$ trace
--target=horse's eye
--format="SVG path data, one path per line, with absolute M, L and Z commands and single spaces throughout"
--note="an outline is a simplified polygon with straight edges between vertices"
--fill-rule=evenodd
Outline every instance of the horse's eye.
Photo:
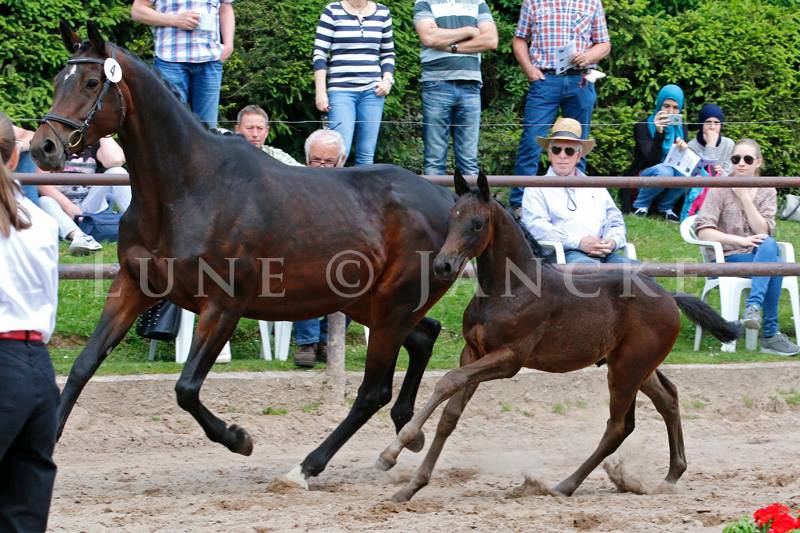
M 483 227 L 483 223 L 481 220 L 477 219 L 473 219 L 472 224 L 473 230 L 476 231 L 480 231 Z
M 99 82 L 98 80 L 94 78 L 90 78 L 86 83 L 86 87 L 90 89 L 98 86 Z

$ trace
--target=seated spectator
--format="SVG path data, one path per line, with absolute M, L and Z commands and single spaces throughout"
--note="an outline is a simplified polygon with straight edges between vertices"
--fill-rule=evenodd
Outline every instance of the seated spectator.
M 323 362 L 327 361 L 327 319 L 313 319 L 294 322 L 293 327 L 297 349 L 294 355 L 294 364 L 303 367 L 313 367 L 317 360 Z M 311 133 L 305 143 L 305 150 L 306 164 L 310 167 L 343 167 L 346 159 L 346 152 L 343 138 L 337 131 L 320 129 Z
M 120 212 L 124 212 L 131 203 L 131 188 L 127 186 L 99 186 L 69 185 L 67 186 L 39 186 L 40 197 L 39 202 L 42 209 L 58 221 L 60 238 L 70 241 L 69 252 L 73 255 L 82 255 L 100 250 L 103 246 L 92 237 L 82 232 L 74 219 L 85 214 L 97 214 L 109 208 L 108 197 L 112 198 Z M 98 171 L 98 163 L 106 169 L 104 173 L 119 174 L 128 174 L 124 168 L 125 158 L 122 148 L 111 137 L 103 137 L 97 144 L 87 147 L 82 154 L 75 156 L 65 163 L 64 172 L 69 172 L 90 174 Z
M 634 126 L 635 154 L 633 163 L 627 174 L 633 176 L 674 176 L 677 171 L 663 162 L 674 144 L 678 144 L 681 149 L 687 149 L 688 131 L 681 117 L 684 101 L 683 91 L 676 85 L 666 85 L 659 91 L 654 112 L 650 115 L 645 123 L 638 123 Z M 634 214 L 638 216 L 645 216 L 649 213 L 652 203 L 657 200 L 656 210 L 668 221 L 678 222 L 679 218 L 673 209 L 676 202 L 684 192 L 682 188 L 641 188 L 633 204 Z M 622 190 L 620 195 L 624 211 L 629 211 L 629 191 Z
M 256 105 L 248 105 L 238 112 L 237 123 L 235 127 L 235 132 L 243 137 L 255 147 L 260 149 L 267 154 L 277 160 L 285 164 L 295 166 L 303 166 L 298 162 L 289 154 L 278 148 L 264 144 L 269 134 L 269 118 L 267 113 L 260 107 Z
M 702 125 L 695 138 L 688 141 L 688 147 L 700 156 L 708 164 L 702 169 L 702 173 L 711 176 L 729 176 L 733 167 L 730 158 L 733 152 L 734 140 L 720 135 L 724 124 L 724 113 L 718 105 L 706 103 L 701 109 L 699 114 L 698 123 Z M 693 187 L 688 191 L 680 219 L 682 220 L 698 212 L 703 202 L 708 189 L 701 187 Z
M 628 263 L 635 262 L 617 253 L 626 245 L 626 232 L 622 214 L 605 188 L 541 188 L 527 187 L 523 194 L 521 223 L 535 239 L 562 242 L 567 263 Z M 581 126 L 575 119 L 561 118 L 553 125 L 549 138 L 537 137 L 537 142 L 546 153 L 550 164 L 546 175 L 569 177 L 586 175 L 576 168 L 582 157 L 588 155 L 595 145 L 593 139 L 581 140 Z
M 700 239 L 718 242 L 722 244 L 726 262 L 780 262 L 779 249 L 773 236 L 775 228 L 775 215 L 777 208 L 777 193 L 775 188 L 749 188 L 711 188 L 695 221 L 695 229 Z M 752 278 L 752 284 L 743 317 L 743 325 L 748 329 L 761 330 L 761 352 L 789 356 L 800 353 L 800 348 L 778 330 L 778 305 L 782 284 L 782 276 L 757 276 Z M 758 142 L 748 139 L 743 139 L 735 145 L 731 159 L 733 166 L 732 178 L 758 175 L 763 162 Z

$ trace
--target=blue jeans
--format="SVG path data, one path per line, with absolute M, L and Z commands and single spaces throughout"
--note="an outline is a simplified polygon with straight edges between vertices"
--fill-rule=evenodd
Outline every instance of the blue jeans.
M 293 323 L 293 331 L 295 338 L 295 343 L 299 346 L 321 342 L 327 342 L 328 330 L 327 317 L 320 319 L 312 319 L 301 321 L 297 321 Z M 345 331 L 351 322 L 351 317 L 345 316 Z
M 763 315 L 762 332 L 763 337 L 770 337 L 778 333 L 778 305 L 782 284 L 782 276 L 759 276 L 751 278 L 752 283 L 750 292 L 745 304 L 761 306 Z M 781 262 L 778 245 L 773 238 L 769 237 L 758 246 L 753 253 L 744 253 L 727 256 L 724 261 L 734 263 L 759 262 Z
M 482 83 L 475 81 L 455 80 L 453 81 L 426 81 L 422 83 L 423 130 L 424 152 L 424 173 L 428 175 L 447 175 L 447 164 L 448 148 L 451 131 L 453 136 L 453 147 L 456 167 L 465 175 L 478 175 L 478 145 L 481 109 L 480 93 Z
M 571 250 L 565 252 L 565 259 L 566 263 L 594 264 L 601 263 L 606 263 L 613 264 L 617 263 L 622 264 L 637 264 L 640 262 L 630 259 L 618 252 L 614 252 L 602 258 L 594 257 L 590 256 L 579 250 Z
M 560 109 L 563 117 L 577 120 L 582 126 L 582 136 L 585 140 L 589 137 L 592 114 L 597 99 L 594 83 L 587 83 L 581 88 L 582 76 L 579 74 L 558 76 L 554 74 L 545 74 L 545 79 L 530 82 L 525 106 L 523 131 L 519 144 L 514 174 L 519 175 L 532 176 L 537 174 L 541 150 L 536 140 L 537 136 L 546 137 Z M 513 187 L 510 194 L 510 206 L 515 207 L 521 206 L 524 188 Z M 578 168 L 583 171 L 586 165 L 585 158 L 582 158 Z
M 649 209 L 652 202 L 661 192 L 666 191 L 658 203 L 657 210 L 661 214 L 673 209 L 675 203 L 685 192 L 685 188 L 641 188 L 633 204 L 634 209 L 644 208 Z M 664 163 L 662 163 L 648 168 L 641 172 L 639 176 L 662 176 L 673 177 L 683 176 L 678 170 Z
M 182 101 L 189 104 L 191 110 L 210 128 L 217 128 L 220 89 L 222 78 L 223 66 L 221 61 L 213 61 L 201 63 L 186 63 L 170 62 L 155 58 L 155 66 L 164 78 L 174 86 L 181 96 Z
M 355 165 L 371 165 L 374 161 L 374 156 L 383 112 L 385 97 L 376 95 L 373 89 L 363 91 L 332 91 L 328 93 L 330 108 L 328 115 L 328 120 L 332 129 L 340 133 L 344 140 L 347 159 L 350 153 L 354 135 L 356 139 L 355 148 Z
M 21 153 L 17 167 L 15 172 L 24 173 L 34 173 L 38 171 L 32 159 L 30 152 L 26 151 Z M 39 195 L 37 186 L 33 185 L 24 185 L 22 189 L 23 194 L 31 200 L 35 205 L 39 206 Z

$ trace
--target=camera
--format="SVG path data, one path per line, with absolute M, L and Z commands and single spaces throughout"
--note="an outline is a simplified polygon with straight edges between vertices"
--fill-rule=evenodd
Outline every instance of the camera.
M 682 115 L 680 114 L 668 114 L 667 117 L 669 120 L 669 124 L 672 125 L 681 125 L 682 123 Z

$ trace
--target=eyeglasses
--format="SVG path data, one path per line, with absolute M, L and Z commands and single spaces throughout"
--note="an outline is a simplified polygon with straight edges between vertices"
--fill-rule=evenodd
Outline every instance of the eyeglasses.
M 308 164 L 309 167 L 317 167 L 332 168 L 337 166 L 338 160 L 331 160 L 311 159 Z
M 745 165 L 752 165 L 756 159 L 750 155 L 741 156 L 737 154 L 732 156 L 731 157 L 731 162 L 735 165 L 739 164 L 743 158 Z
M 550 152 L 555 155 L 559 155 L 563 149 L 566 156 L 571 157 L 577 153 L 578 149 L 571 147 L 563 147 L 556 145 L 550 147 Z

